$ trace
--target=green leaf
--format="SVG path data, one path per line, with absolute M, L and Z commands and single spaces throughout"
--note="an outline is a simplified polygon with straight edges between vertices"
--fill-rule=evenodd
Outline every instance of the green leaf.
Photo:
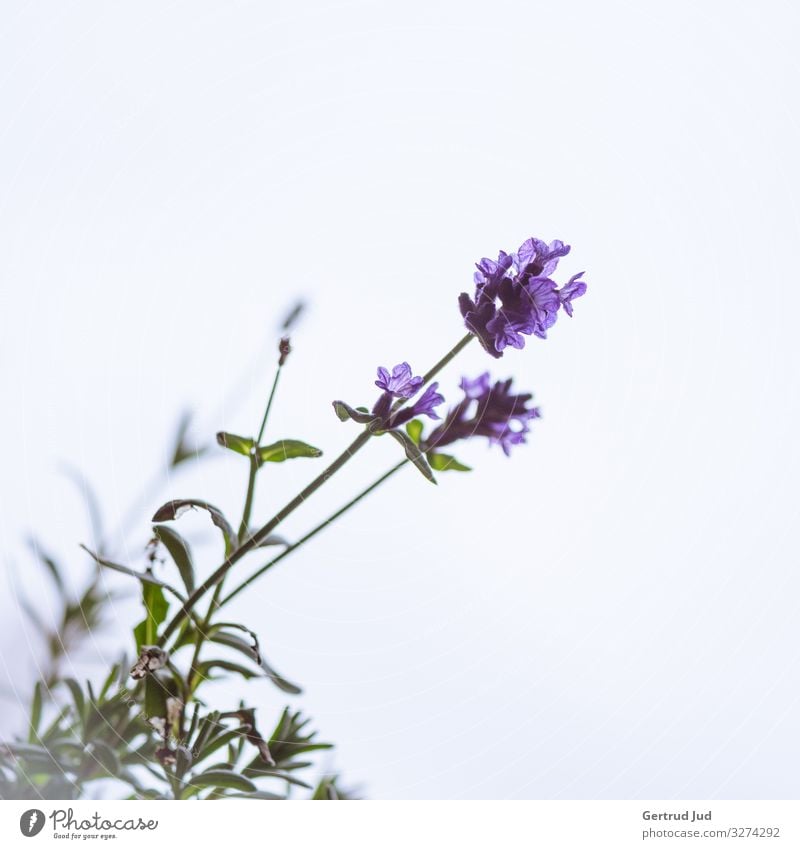
M 187 645 L 195 645 L 198 635 L 198 628 L 202 623 L 191 621 L 188 619 L 183 622 L 173 645 L 173 652 Z
M 262 761 L 269 767 L 275 768 L 276 764 L 271 755 L 267 742 L 256 727 L 255 713 L 255 709 L 251 708 L 246 708 L 242 705 L 237 711 L 228 712 L 221 715 L 223 717 L 237 717 L 242 724 L 241 728 L 236 730 L 245 734 L 247 740 L 255 747 L 259 750 L 259 755 Z
M 337 775 L 323 777 L 320 781 L 311 798 L 313 800 L 346 800 L 357 799 L 358 797 L 353 795 L 353 791 L 345 790 L 338 784 L 339 780 L 339 775 Z
M 467 472 L 472 471 L 472 468 L 461 463 L 454 457 L 450 455 L 442 453 L 438 453 L 428 452 L 427 457 L 431 467 L 437 471 L 452 471 Z
M 197 666 L 197 670 L 200 676 L 204 679 L 212 679 L 211 672 L 215 669 L 221 669 L 239 675 L 247 680 L 251 679 L 260 675 L 261 673 L 238 664 L 231 661 L 220 659 L 215 659 L 202 662 Z
M 117 777 L 120 773 L 122 768 L 118 757 L 115 751 L 107 744 L 101 741 L 94 741 L 89 744 L 89 750 L 86 755 L 92 773 L 104 775 L 106 777 Z
M 115 680 L 119 676 L 120 670 L 120 664 L 118 663 L 112 666 L 109 673 L 106 678 L 101 689 L 98 697 L 100 701 L 104 700 L 111 688 Z M 124 654 L 123 656 L 123 663 L 125 663 Z
M 231 729 L 223 729 L 224 732 L 214 737 L 210 737 L 201 750 L 196 748 L 193 754 L 193 758 L 195 765 L 208 757 L 233 740 L 239 739 L 248 732 L 246 728 L 238 727 Z
M 197 775 L 193 775 L 186 785 L 191 788 L 214 787 L 226 788 L 248 793 L 257 792 L 257 787 L 253 782 L 241 775 L 231 770 L 219 769 L 211 769 Z
M 28 542 L 30 549 L 39 560 L 47 569 L 60 595 L 64 596 L 64 582 L 59 568 L 54 559 L 45 552 L 39 543 L 35 538 L 31 538 Z
M 322 451 L 302 441 L 291 439 L 277 441 L 271 445 L 259 447 L 257 453 L 259 464 L 267 462 L 282 462 L 288 459 L 301 458 L 316 458 L 322 456 Z
M 321 779 L 312 796 L 312 800 L 339 800 L 339 796 L 335 782 L 335 776 L 333 779 L 326 777 Z
M 130 692 L 126 691 L 116 694 L 104 702 L 98 702 L 93 693 L 92 689 L 87 682 L 88 698 L 87 717 L 84 726 L 84 738 L 88 743 L 101 739 L 114 743 L 119 741 L 123 728 L 130 728 L 132 718 L 131 711 L 133 704 Z
M 206 510 L 210 515 L 213 523 L 222 531 L 225 541 L 226 554 L 229 554 L 238 543 L 238 538 L 222 512 L 217 508 L 205 501 L 198 499 L 179 499 L 170 501 L 156 511 L 151 520 L 153 522 L 161 522 L 175 520 L 192 508 L 198 508 Z
M 364 408 L 355 409 L 341 401 L 333 401 L 333 407 L 340 421 L 345 421 L 352 420 L 364 424 L 371 422 L 376 418 Z
M 266 800 L 286 800 L 285 796 L 272 793 L 265 791 L 260 790 L 250 793 L 233 793 L 225 794 L 225 799 L 243 799 Z
M 158 627 L 165 619 L 168 611 L 169 605 L 165 598 L 161 587 L 143 583 L 143 593 L 142 598 L 146 613 L 145 618 L 134 630 L 137 653 L 143 645 L 151 645 L 156 643 L 158 635 Z
M 186 600 L 185 596 L 170 585 L 156 578 L 149 572 L 141 573 L 131 568 L 108 560 L 100 557 L 82 544 L 79 546 L 85 551 L 99 564 L 105 567 L 136 578 L 144 584 L 159 587 L 169 592 L 182 602 Z
M 202 751 L 211 735 L 217 733 L 220 727 L 219 723 L 220 711 L 213 711 L 208 714 L 200 721 L 196 738 L 192 746 L 192 752 L 195 757 Z
M 276 534 L 270 534 L 258 543 L 257 548 L 276 546 L 289 546 L 290 544 L 288 540 L 281 536 Z M 256 530 L 248 531 L 247 538 L 251 537 L 255 534 Z
M 184 538 L 169 526 L 161 524 L 153 526 L 154 534 L 164 545 L 178 568 L 181 577 L 188 594 L 192 593 L 195 585 L 194 574 L 194 568 L 190 548 Z
M 166 718 L 167 713 L 166 702 L 171 693 L 164 680 L 156 674 L 152 673 L 146 676 L 144 683 L 145 690 L 144 707 L 145 719 L 150 720 L 156 718 Z
M 217 432 L 216 438 L 219 445 L 230 450 L 248 457 L 254 453 L 255 441 L 251 438 L 244 437 L 225 432 Z
M 436 484 L 436 480 L 424 455 L 419 448 L 406 433 L 396 430 L 386 431 L 403 446 L 406 456 L 424 476 L 429 481 Z
M 193 762 L 193 756 L 191 751 L 186 746 L 178 745 L 175 751 L 176 761 L 175 770 L 178 778 L 182 778 L 190 768 Z
M 306 309 L 306 304 L 302 299 L 298 299 L 293 305 L 287 314 L 281 326 L 281 331 L 287 331 L 294 327 Z
M 188 431 L 191 423 L 192 415 L 191 411 L 186 411 L 182 415 L 179 421 L 174 441 L 174 447 L 170 464 L 173 468 L 192 457 L 198 458 L 208 450 L 204 447 L 191 446 L 187 439 Z
M 197 727 L 198 723 L 199 712 L 200 706 L 199 702 L 195 701 L 192 717 L 190 722 L 190 726 L 185 738 L 187 742 L 191 741 Z
M 43 747 L 21 743 L 0 743 L 0 755 L 10 755 L 16 758 L 23 758 L 30 764 L 42 767 L 46 770 L 53 771 L 54 767 L 59 768 L 60 764 L 51 751 Z
M 76 715 L 81 726 L 85 720 L 85 701 L 83 692 L 80 686 L 76 680 L 72 678 L 67 678 L 62 681 L 69 689 L 74 702 Z
M 260 652 L 258 640 L 256 634 L 243 626 L 236 623 L 219 623 L 211 628 L 208 636 L 209 640 L 236 650 L 242 653 L 259 665 L 267 677 L 271 679 L 274 685 L 284 692 L 294 695 L 302 694 L 302 689 L 296 685 L 290 682 L 278 673 L 265 661 Z M 233 628 L 244 631 L 249 634 L 253 641 L 252 644 L 234 634 L 229 633 L 223 630 L 216 629 Z
M 264 767 L 260 760 L 257 761 L 259 765 L 254 767 L 250 765 L 243 770 L 250 777 L 255 779 L 262 778 L 272 778 L 279 779 L 293 785 L 307 789 L 310 789 L 310 785 L 306 782 L 293 776 L 291 773 L 268 767 Z
M 39 737 L 38 732 L 41 720 L 43 697 L 43 686 L 40 680 L 35 685 L 32 699 L 29 738 L 30 743 L 35 743 Z
M 332 744 L 315 742 L 316 732 L 303 733 L 310 720 L 303 717 L 299 711 L 293 713 L 285 708 L 268 742 L 268 747 L 277 769 L 287 775 L 291 771 L 301 768 L 302 761 L 296 760 L 299 756 L 309 752 L 330 749 Z M 265 767 L 258 757 L 249 763 L 244 772 L 249 778 L 268 774 L 272 775 L 276 771 Z
M 45 635 L 49 633 L 49 627 L 44 621 L 42 617 L 30 602 L 27 601 L 24 597 L 20 597 L 19 602 L 21 608 L 31 621 L 41 635 Z M 60 636 L 56 638 L 60 640 Z
M 422 432 L 424 427 L 423 422 L 419 419 L 413 419 L 406 424 L 406 432 L 415 445 L 419 446 Z

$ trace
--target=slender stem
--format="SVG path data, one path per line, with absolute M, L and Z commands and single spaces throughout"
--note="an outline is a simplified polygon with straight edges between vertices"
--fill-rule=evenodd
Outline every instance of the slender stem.
M 239 530 L 239 539 L 243 539 L 248 532 L 253 503 L 258 465 L 257 457 L 254 453 L 250 458 L 250 465 L 246 498 Z M 259 449 L 265 430 L 275 395 L 282 370 L 283 363 L 279 361 L 255 443 L 255 451 Z
M 224 577 L 216 586 L 205 617 L 200 628 L 196 639 L 192 662 L 189 668 L 187 684 L 191 695 L 193 682 L 199 673 L 197 669 L 201 650 L 213 615 L 217 609 L 224 582 Z M 254 497 L 257 474 L 259 469 L 257 453 L 253 453 L 250 457 L 250 464 L 247 489 L 244 507 L 238 535 L 239 540 L 243 539 L 248 532 Z M 278 363 L 266 406 L 255 443 L 255 452 L 259 449 L 265 430 L 282 370 L 284 361 L 282 357 Z
M 247 532 L 252 508 L 255 489 L 256 477 L 258 469 L 258 461 L 256 456 L 253 454 L 249 457 L 250 465 L 245 503 L 238 534 L 239 539 L 243 539 Z
M 404 459 L 385 473 L 365 489 L 296 542 L 288 546 L 278 555 L 254 573 L 218 603 L 220 608 L 225 605 L 263 574 L 288 555 L 300 547 L 339 518 L 384 482 L 406 465 L 409 461 Z
M 224 581 L 220 581 L 216 586 L 205 617 L 199 627 L 192 660 L 187 675 L 187 684 L 188 696 L 192 696 L 194 680 L 199 674 L 198 668 L 199 662 L 200 652 L 205 640 L 212 616 L 218 607 L 219 597 L 221 593 Z
M 280 524 L 356 454 L 370 439 L 374 434 L 366 427 L 359 435 L 330 465 L 266 523 L 229 555 L 227 559 L 190 595 L 166 627 L 159 641 L 159 645 L 163 646 L 174 631 L 209 589 L 219 583 L 236 562 L 259 545 Z M 423 379 L 426 384 L 459 353 L 472 340 L 472 334 L 467 334 L 425 374 Z
M 466 345 L 470 343 L 475 336 L 471 333 L 467 333 L 457 344 L 434 365 L 423 377 L 423 385 L 427 383 L 443 369 L 451 360 L 455 358 Z
M 190 611 L 212 586 L 216 585 L 227 573 L 232 566 L 245 555 L 254 549 L 289 515 L 334 474 L 359 450 L 368 442 L 372 435 L 366 428 L 359 435 L 344 451 L 344 452 L 259 530 L 245 541 L 199 586 L 190 595 L 166 627 L 159 641 L 159 645 L 163 645 Z
M 262 420 L 256 441 L 256 445 L 259 446 L 263 437 L 268 419 L 271 409 L 282 370 L 282 364 L 279 362 L 276 372 Z

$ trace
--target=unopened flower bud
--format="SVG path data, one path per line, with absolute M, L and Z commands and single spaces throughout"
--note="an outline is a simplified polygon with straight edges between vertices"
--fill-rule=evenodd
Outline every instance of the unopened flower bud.
M 290 337 L 282 337 L 279 343 L 278 350 L 279 348 L 279 358 L 278 365 L 283 366 L 291 352 Z

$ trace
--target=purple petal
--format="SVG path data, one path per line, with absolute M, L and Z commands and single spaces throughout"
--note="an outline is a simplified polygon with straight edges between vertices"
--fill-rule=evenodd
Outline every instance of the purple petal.
M 572 277 L 564 287 L 558 293 L 560 301 L 566 313 L 571 317 L 573 316 L 572 300 L 583 296 L 587 290 L 587 283 L 579 279 L 585 272 L 581 272 Z

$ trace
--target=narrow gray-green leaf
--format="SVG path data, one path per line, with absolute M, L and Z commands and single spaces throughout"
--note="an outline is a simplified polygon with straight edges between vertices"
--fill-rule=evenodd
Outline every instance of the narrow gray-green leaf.
M 245 771 L 254 778 L 273 778 L 283 780 L 290 784 L 310 790 L 310 785 L 304 781 L 293 776 L 290 773 L 266 767 L 262 769 L 257 769 L 247 768 Z
M 158 509 L 152 518 L 151 522 L 161 522 L 175 520 L 192 508 L 198 508 L 206 510 L 209 514 L 213 522 L 222 532 L 225 539 L 226 554 L 233 550 L 238 542 L 238 538 L 222 512 L 214 506 L 203 500 L 197 499 L 176 499 L 168 502 Z
M 342 421 L 354 420 L 359 423 L 365 424 L 372 421 L 376 418 L 364 408 L 356 409 L 341 401 L 334 401 L 333 406 L 337 416 Z
M 176 565 L 188 594 L 192 593 L 195 587 L 194 568 L 190 549 L 188 544 L 184 538 L 168 525 L 155 525 L 153 529 L 156 537 L 164 544 Z
M 89 760 L 92 771 L 108 777 L 117 777 L 121 771 L 121 765 L 118 757 L 115 751 L 107 744 L 98 740 L 91 742 L 86 756 Z
M 175 750 L 176 762 L 176 774 L 180 779 L 189 770 L 193 762 L 193 756 L 191 750 L 187 747 L 182 745 L 178 745 Z
M 219 787 L 236 790 L 243 792 L 252 793 L 257 791 L 257 787 L 253 782 L 241 775 L 231 770 L 217 769 L 212 769 L 198 775 L 194 775 L 187 781 L 187 785 L 194 788 L 203 787 Z
M 39 560 L 47 569 L 60 594 L 64 593 L 64 582 L 59 568 L 54 559 L 47 554 L 35 538 L 31 538 L 28 542 L 30 548 L 35 555 Z
M 252 455 L 255 444 L 253 439 L 225 432 L 217 432 L 216 438 L 219 445 L 230 450 L 248 457 Z
M 406 456 L 423 475 L 429 481 L 436 484 L 436 480 L 424 455 L 419 448 L 405 432 L 396 430 L 390 430 L 387 432 L 403 446 Z
M 259 447 L 257 453 L 259 463 L 272 462 L 282 462 L 288 459 L 301 458 L 316 458 L 322 456 L 322 451 L 319 449 L 299 440 L 291 439 L 285 439 L 266 446 Z
M 231 661 L 219 659 L 200 662 L 197 667 L 198 672 L 204 679 L 211 678 L 210 674 L 216 668 L 239 675 L 247 680 L 259 676 L 261 672 L 243 666 Z
M 225 799 L 243 799 L 266 800 L 285 800 L 286 796 L 259 790 L 251 793 L 233 793 L 225 794 Z
M 85 551 L 99 564 L 105 567 L 136 578 L 143 583 L 157 586 L 162 588 L 173 594 L 178 600 L 182 602 L 186 600 L 185 596 L 170 585 L 156 578 L 150 573 L 145 573 L 139 572 L 131 568 L 108 560 L 100 557 L 84 545 L 80 543 L 80 547 Z
M 256 547 L 287 546 L 290 544 L 284 537 L 275 534 L 271 534 L 258 543 Z M 247 533 L 249 538 L 251 536 L 256 532 L 255 531 Z
M 212 734 L 216 734 L 219 727 L 219 711 L 212 711 L 200 721 L 196 739 L 192 745 L 192 750 L 195 754 L 201 751 L 204 747 L 206 742 Z
M 207 448 L 194 445 L 190 445 L 187 437 L 192 418 L 192 411 L 185 411 L 180 418 L 174 440 L 174 447 L 170 463 L 171 467 L 175 467 L 186 460 L 193 457 L 197 458 L 206 452 Z
M 85 718 L 85 700 L 83 692 L 78 682 L 72 678 L 67 678 L 62 681 L 69 689 L 72 696 L 75 707 L 75 711 L 78 719 L 82 726 Z
M 452 471 L 467 472 L 472 471 L 472 468 L 461 463 L 457 459 L 451 455 L 440 453 L 428 452 L 427 457 L 431 467 L 437 471 Z
M 278 546 L 289 546 L 290 544 L 288 540 L 281 536 L 276 534 L 270 534 L 256 545 L 255 548 Z M 243 541 L 253 537 L 257 531 L 257 528 L 251 528 L 242 537 Z
M 294 695 L 302 694 L 302 689 L 286 679 L 270 666 L 262 656 L 256 635 L 248 629 L 235 623 L 221 623 L 210 629 L 209 640 L 236 650 L 242 653 L 259 665 L 266 675 L 278 688 L 287 693 Z M 234 634 L 229 633 L 217 628 L 236 628 L 247 632 L 253 640 L 252 644 Z
M 43 700 L 43 685 L 41 681 L 37 681 L 34 687 L 34 690 L 31 707 L 31 713 L 29 735 L 29 742 L 33 744 L 38 740 L 38 732 L 41 720 Z

